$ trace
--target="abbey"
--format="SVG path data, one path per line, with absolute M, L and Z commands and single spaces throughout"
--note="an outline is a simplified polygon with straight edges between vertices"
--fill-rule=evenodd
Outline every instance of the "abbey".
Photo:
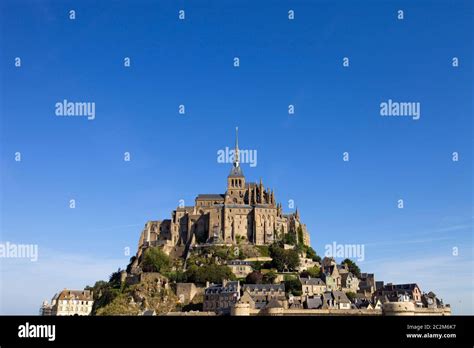
M 171 219 L 147 222 L 140 238 L 139 245 L 139 250 L 149 246 L 163 246 L 165 251 L 176 246 L 183 246 L 187 247 L 205 244 L 233 244 L 237 242 L 258 245 L 267 245 L 284 238 L 284 235 L 289 233 L 294 234 L 295 239 L 306 245 L 310 245 L 310 239 L 305 224 L 301 223 L 298 210 L 291 214 L 283 214 L 282 205 L 276 202 L 274 191 L 264 187 L 263 183 L 247 182 L 240 165 L 239 158 L 238 137 L 236 137 L 235 154 L 232 167 L 227 179 L 227 191 L 222 194 L 200 194 L 196 197 L 194 206 L 179 207 L 172 212 Z

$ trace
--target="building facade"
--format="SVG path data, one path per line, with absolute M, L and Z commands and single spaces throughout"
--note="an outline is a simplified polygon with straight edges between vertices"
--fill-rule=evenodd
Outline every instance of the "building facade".
M 64 316 L 74 316 L 72 315 L 85 316 L 89 315 L 92 311 L 93 302 L 93 292 L 89 290 L 71 290 L 65 289 L 54 296 L 51 303 L 51 315 Z
M 208 284 L 204 292 L 203 311 L 208 312 L 215 312 L 221 314 L 229 314 L 232 306 L 240 299 L 240 281 L 225 281 L 221 284 Z
M 326 284 L 319 278 L 313 278 L 310 277 L 306 278 L 300 278 L 300 279 L 302 286 L 302 295 L 305 296 L 319 296 L 325 292 L 326 290 Z
M 227 266 L 231 269 L 232 273 L 237 277 L 235 278 L 244 278 L 253 271 L 252 263 L 247 261 L 237 260 L 232 260 L 227 262 Z

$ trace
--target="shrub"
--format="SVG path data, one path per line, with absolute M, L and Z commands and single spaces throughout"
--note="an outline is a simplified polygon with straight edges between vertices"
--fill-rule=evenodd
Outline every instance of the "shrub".
M 142 263 L 142 267 L 145 272 L 165 272 L 169 270 L 171 266 L 171 261 L 168 255 L 167 255 L 158 247 L 153 247 L 152 248 L 148 248 L 145 252 Z

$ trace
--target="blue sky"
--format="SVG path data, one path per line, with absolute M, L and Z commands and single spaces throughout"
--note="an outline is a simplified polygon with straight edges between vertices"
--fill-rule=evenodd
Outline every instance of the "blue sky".
M 223 193 L 230 165 L 217 163 L 217 151 L 234 144 L 234 126 L 239 126 L 240 148 L 258 150 L 257 167 L 242 166 L 248 181 L 258 181 L 261 176 L 265 185 L 273 188 L 288 213 L 288 200 L 294 200 L 311 234 L 313 248 L 321 255 L 327 243 L 365 244 L 365 261 L 360 263 L 363 270 L 376 273 L 376 279 L 395 282 L 417 282 L 423 290 L 432 290 L 452 304 L 456 314 L 473 314 L 472 173 L 472 52 L 473 10 L 471 1 L 292 1 L 253 2 L 249 1 L 136 1 L 92 2 L 7 0 L 0 5 L 1 219 L 1 241 L 39 245 L 39 260 L 35 263 L 13 259 L 0 259 L 2 271 L 0 314 L 35 314 L 41 302 L 63 288 L 79 288 L 106 277 L 129 260 L 123 249 L 129 247 L 134 254 L 142 227 L 147 220 L 168 218 L 181 198 L 190 206 L 198 193 Z M 55 103 L 63 100 L 96 102 L 96 119 L 55 117 Z M 421 119 L 380 117 L 379 104 L 388 100 L 421 103 Z M 131 57 L 131 68 L 123 67 L 123 57 Z M 186 20 L 178 20 L 178 10 L 186 10 Z M 351 59 L 349 68 L 342 67 L 343 56 Z M 295 20 L 288 21 L 288 9 L 295 10 Z M 295 115 L 288 115 L 288 104 L 295 104 Z M 131 152 L 131 162 L 123 162 L 123 153 Z M 186 106 L 186 115 L 177 113 L 180 103 Z M 21 152 L 22 162 L 14 162 L 14 152 Z M 397 199 L 404 199 L 405 209 L 397 209 Z M 70 9 L 76 10 L 76 20 L 67 18 Z M 404 10 L 405 20 L 397 20 L 398 9 Z M 233 57 L 240 57 L 240 68 L 233 67 Z M 459 57 L 459 68 L 452 67 L 452 57 Z M 341 159 L 345 150 L 351 155 L 348 163 Z M 15 57 L 21 57 L 22 67 L 14 67 Z M 69 199 L 76 199 L 76 209 L 69 209 Z M 451 161 L 454 151 L 459 152 L 459 162 Z M 459 256 L 452 256 L 452 247 L 459 247 Z

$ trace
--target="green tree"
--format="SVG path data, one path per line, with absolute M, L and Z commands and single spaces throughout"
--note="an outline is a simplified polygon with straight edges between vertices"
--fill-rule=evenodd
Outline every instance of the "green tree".
M 187 278 L 185 273 L 180 271 L 174 271 L 172 272 L 168 272 L 164 275 L 172 282 L 174 282 L 178 283 L 182 282 L 186 282 Z
M 303 230 L 301 225 L 299 225 L 297 229 L 297 234 L 298 238 L 297 243 L 303 245 L 304 243 Z
M 321 276 L 320 268 L 316 266 L 312 266 L 314 267 L 309 268 L 301 273 L 300 276 L 304 278 L 308 278 L 309 277 L 313 278 L 317 278 Z
M 286 244 L 292 245 L 296 245 L 297 244 L 296 237 L 295 233 L 290 231 L 288 233 L 284 235 L 283 242 Z
M 121 274 L 122 270 L 119 268 L 117 272 L 112 273 L 109 278 L 109 285 L 113 288 L 121 288 Z
M 284 249 L 280 247 L 276 244 L 272 244 L 270 248 L 270 255 L 272 259 L 272 267 L 276 268 L 279 272 L 285 270 L 286 266 L 286 261 L 285 256 Z
M 352 292 L 347 292 L 346 295 L 351 302 L 355 302 L 354 301 L 356 297 L 356 293 Z
M 263 266 L 263 262 L 261 261 L 256 261 L 252 263 L 252 266 L 254 270 L 259 271 L 261 270 Z
M 224 279 L 231 280 L 235 280 L 235 276 L 229 267 L 224 265 L 211 264 L 207 264 L 200 267 L 195 265 L 190 266 L 186 272 L 186 281 L 195 283 L 200 284 L 204 284 L 208 281 L 214 283 L 221 283 Z
M 321 257 L 317 255 L 316 251 L 311 247 L 309 245 L 306 250 L 306 257 L 311 259 L 316 262 L 321 262 Z
M 344 260 L 343 260 L 341 264 L 346 264 L 350 272 L 356 276 L 358 278 L 360 278 L 360 269 L 356 264 L 356 263 L 351 260 L 347 258 Z
M 284 281 L 285 287 L 285 291 L 294 295 L 295 296 L 301 296 L 302 294 L 302 285 L 299 279 L 297 278 L 289 278 L 291 279 L 287 279 Z
M 143 259 L 142 263 L 142 267 L 145 272 L 156 272 L 165 273 L 170 269 L 171 265 L 171 261 L 168 255 L 167 255 L 158 247 L 154 247 L 146 249 Z
M 285 250 L 286 258 L 286 265 L 288 269 L 288 270 L 292 271 L 297 269 L 300 263 L 300 260 L 298 252 L 294 250 Z
M 277 274 L 273 271 L 269 271 L 263 275 L 263 279 L 262 282 L 266 284 L 273 284 L 276 278 L 277 278 Z
M 290 271 L 296 269 L 299 265 L 300 261 L 299 256 L 297 251 L 293 250 L 286 250 L 282 248 L 276 243 L 273 243 L 270 248 L 270 255 L 272 258 L 272 267 L 276 268 L 279 272 L 286 271 Z
M 262 284 L 264 276 L 261 272 L 257 271 L 252 271 L 254 272 L 249 273 L 246 278 L 246 280 L 245 278 L 246 284 Z

